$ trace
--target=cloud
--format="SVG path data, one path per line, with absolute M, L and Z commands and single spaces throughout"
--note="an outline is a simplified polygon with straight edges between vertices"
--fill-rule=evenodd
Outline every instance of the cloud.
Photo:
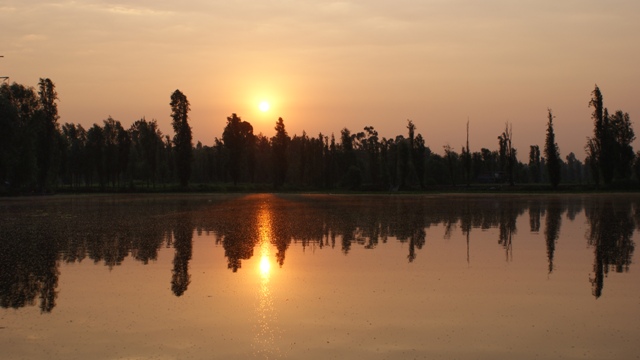
M 357 10 L 356 6 L 352 3 L 341 1 L 336 1 L 334 2 L 324 3 L 319 6 L 321 10 L 327 13 L 335 15 L 346 15 L 352 13 Z
M 120 5 L 101 4 L 97 4 L 90 7 L 93 9 L 119 15 L 134 16 L 151 16 L 155 17 L 160 16 L 170 16 L 175 14 L 175 12 L 171 11 L 155 9 L 144 7 L 140 7 Z
M 8 6 L 1 5 L 0 8 L 0 13 L 8 14 L 9 13 L 14 13 L 17 11 L 16 7 Z
M 23 42 L 35 42 L 44 41 L 48 39 L 48 37 L 42 34 L 28 34 L 20 37 L 20 41 Z

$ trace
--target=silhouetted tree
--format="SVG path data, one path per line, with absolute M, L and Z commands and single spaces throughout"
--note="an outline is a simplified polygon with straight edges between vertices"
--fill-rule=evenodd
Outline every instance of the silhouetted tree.
M 102 188 L 106 185 L 105 156 L 105 146 L 104 133 L 102 128 L 95 123 L 87 132 L 87 154 L 89 158 L 89 162 L 92 166 L 91 174 L 96 173 L 100 187 Z M 92 180 L 90 179 L 89 183 L 91 184 Z
M 116 176 L 118 165 L 118 155 L 117 132 L 117 128 L 120 124 L 115 121 L 110 115 L 104 122 L 102 130 L 104 145 L 104 157 L 105 171 L 107 179 L 107 183 L 111 182 L 111 186 L 116 186 Z
M 531 176 L 531 180 L 535 183 L 540 183 L 540 174 L 541 170 L 540 165 L 541 165 L 540 154 L 540 150 L 538 145 L 531 145 L 530 148 L 529 163 L 529 167 Z
M 192 153 L 193 149 L 191 128 L 188 122 L 188 113 L 190 110 L 190 105 L 185 95 L 179 90 L 175 90 L 171 96 L 171 100 L 170 104 L 171 108 L 172 125 L 175 133 L 173 140 L 176 154 L 176 163 L 178 176 L 181 186 L 187 187 L 191 174 L 191 163 L 193 155 Z
M 585 149 L 587 153 L 589 162 L 592 168 L 592 174 L 598 185 L 600 175 L 605 184 L 610 184 L 615 176 L 621 179 L 629 176 L 634 154 L 631 144 L 635 137 L 628 114 L 624 113 L 620 110 L 610 116 L 607 109 L 603 104 L 603 97 L 597 85 L 592 93 L 592 98 L 589 103 L 589 106 L 594 108 L 592 115 L 594 123 L 594 136 L 588 139 Z M 595 174 L 595 167 L 599 168 L 599 174 Z
M 158 174 L 159 162 L 163 148 L 163 136 L 158 128 L 156 120 L 147 121 L 143 118 L 134 122 L 129 131 L 134 155 L 132 177 L 144 180 L 147 184 L 147 186 L 152 185 L 155 187 Z
M 498 151 L 492 151 L 486 148 L 482 148 L 481 153 L 483 165 L 483 170 L 492 174 L 493 175 L 496 171 L 500 171 L 500 166 L 499 162 L 500 160 Z
M 311 178 L 312 182 L 316 188 L 322 188 L 324 185 L 324 172 L 327 170 L 324 168 L 325 162 L 324 157 L 325 159 L 326 153 L 324 147 L 326 137 L 321 133 L 319 133 L 317 138 L 312 138 L 310 146 L 311 148 L 310 154 L 311 158 L 310 170 L 311 172 Z
M 343 128 L 341 132 L 341 141 L 340 145 L 341 155 L 341 170 L 342 178 L 341 185 L 349 189 L 356 189 L 361 185 L 362 179 L 361 172 L 357 165 L 356 154 L 355 152 L 354 141 L 356 137 L 352 135 L 349 129 Z
M 294 136 L 297 150 L 297 156 L 299 160 L 298 165 L 298 178 L 299 184 L 303 185 L 306 184 L 306 175 L 308 167 L 308 147 L 309 139 L 305 131 L 303 129 L 302 135 L 298 137 L 299 136 Z
M 131 140 L 130 133 L 122 127 L 122 126 L 118 121 L 117 126 L 117 139 L 118 149 L 117 154 L 118 158 L 117 177 L 119 182 L 123 180 L 122 178 L 127 171 L 130 159 L 132 141 Z
M 269 138 L 261 133 L 255 136 L 256 164 L 255 174 L 257 182 L 266 183 L 272 183 L 275 185 L 276 172 L 277 168 L 275 157 L 275 149 L 273 149 Z M 286 169 L 281 180 L 284 182 L 286 178 Z M 286 164 L 287 161 L 287 155 L 285 151 L 284 158 Z M 217 157 L 217 153 L 213 155 Z
M 58 113 L 56 101 L 58 100 L 55 86 L 51 80 L 40 78 L 39 83 L 39 99 L 40 107 L 35 115 L 38 138 L 37 147 L 38 171 L 38 185 L 43 190 L 51 185 L 54 179 L 56 172 L 55 166 L 56 156 L 58 154 L 56 150 L 57 146 L 56 142 L 58 133 Z
M 592 98 L 589 103 L 589 106 L 594 108 L 592 115 L 594 123 L 594 137 L 589 139 L 587 151 L 591 162 L 595 161 L 597 164 L 604 183 L 608 185 L 612 181 L 614 174 L 614 143 L 609 124 L 609 118 L 607 109 L 603 106 L 603 96 L 597 84 L 592 92 Z M 594 157 L 591 150 L 598 150 Z
M 446 161 L 449 174 L 451 183 L 454 187 L 456 184 L 456 175 L 457 175 L 455 171 L 458 160 L 458 155 L 449 145 L 445 145 L 444 148 Z
M 514 185 L 514 170 L 516 163 L 516 150 L 512 146 L 512 125 L 507 122 L 505 126 L 505 131 L 498 137 L 499 143 L 499 159 L 500 167 L 506 174 L 510 185 Z
M 416 136 L 415 132 L 417 128 L 409 118 L 407 121 L 408 137 L 407 141 L 408 147 L 408 153 L 406 158 L 406 162 L 403 160 L 402 166 L 404 166 L 402 174 L 403 180 L 401 183 L 401 187 L 415 187 L 415 185 L 420 186 L 419 178 L 417 175 L 418 170 L 416 166 L 416 158 L 418 150 L 418 144 L 416 141 Z M 404 152 L 404 148 L 399 149 Z
M 547 132 L 544 151 L 547 168 L 549 176 L 549 181 L 553 188 L 557 187 L 560 181 L 561 173 L 561 161 L 558 146 L 555 141 L 555 137 L 553 129 L 553 124 L 552 122 L 554 117 L 550 108 L 548 110 L 548 115 Z
M 485 167 L 483 162 L 482 153 L 477 151 L 472 153 L 472 180 L 474 181 L 478 181 L 486 170 L 484 169 Z
M 327 155 L 325 159 L 325 166 L 326 170 L 325 177 L 325 188 L 333 188 L 337 177 L 336 175 L 338 166 L 337 165 L 337 148 L 334 133 L 331 134 L 330 143 L 328 138 L 325 139 L 325 152 Z
M 249 152 L 249 147 L 253 142 L 253 128 L 250 123 L 243 121 L 234 113 L 231 117 L 227 117 L 227 124 L 223 133 L 223 139 L 224 145 L 229 152 L 229 161 L 228 166 L 235 186 L 237 184 L 240 178 L 241 168 L 244 158 Z
M 373 184 L 377 185 L 379 181 L 380 164 L 380 145 L 378 136 L 378 132 L 375 130 L 373 126 L 368 126 L 364 128 L 366 137 L 363 143 L 364 150 L 368 154 L 369 170 L 369 175 Z
M 247 161 L 245 166 L 247 175 L 249 181 L 255 182 L 255 178 L 256 156 L 255 152 L 256 148 L 256 138 L 253 134 L 248 138 L 248 142 L 246 148 L 246 157 Z
M 583 164 L 578 160 L 573 152 L 566 156 L 566 180 L 570 182 L 582 182 L 582 170 Z
M 131 144 L 131 140 L 129 134 L 122 126 L 120 122 L 115 120 L 109 116 L 104 122 L 103 130 L 104 146 L 104 154 L 105 170 L 108 181 L 111 181 L 112 186 L 116 186 L 120 182 L 122 174 L 126 171 L 128 163 Z
M 36 184 L 38 165 L 36 149 L 37 134 L 34 130 L 35 126 L 35 116 L 40 105 L 38 97 L 34 89 L 14 83 L 10 85 L 4 84 L 0 85 L 0 190 L 3 186 L 17 190 L 24 186 L 32 186 Z
M 404 190 L 410 186 L 411 182 L 411 177 L 413 166 L 411 159 L 411 143 L 409 139 L 404 139 L 401 135 L 396 138 L 397 164 L 397 174 L 398 178 L 397 182 L 399 189 Z
M 420 188 L 425 188 L 426 184 L 425 179 L 425 170 L 426 162 L 427 148 L 425 145 L 425 141 L 421 134 L 418 134 L 415 139 L 412 151 L 413 156 L 412 157 L 416 175 L 419 182 Z
M 472 173 L 472 159 L 470 150 L 469 145 L 469 121 L 467 121 L 467 128 L 466 126 L 467 134 L 466 147 L 463 147 L 461 157 L 467 186 L 470 186 Z
M 416 128 L 412 121 L 413 120 L 408 119 L 407 121 L 408 137 L 410 148 L 413 148 L 413 144 L 415 137 L 415 132 Z
M 176 178 L 176 164 L 175 160 L 176 156 L 174 147 L 170 135 L 165 135 L 163 142 L 161 158 L 160 165 L 160 177 L 163 184 L 175 182 Z
M 592 178 L 598 187 L 600 183 L 600 172 L 599 159 L 600 147 L 598 143 L 595 138 L 588 138 L 587 145 L 586 143 L 585 150 L 587 155 L 586 162 L 590 171 Z
M 280 117 L 276 123 L 275 128 L 276 132 L 275 136 L 271 138 L 271 143 L 273 154 L 273 158 L 274 186 L 276 189 L 283 185 L 287 172 L 287 149 L 290 139 L 286 131 L 283 119 Z
M 638 151 L 635 156 L 635 159 L 633 163 L 633 170 L 637 180 L 640 182 L 640 151 Z
M 454 162 L 450 164 L 447 158 L 440 155 L 429 151 L 427 151 L 425 170 L 427 178 L 427 183 L 440 184 L 438 185 L 450 184 L 455 181 L 455 173 L 451 174 L 451 166 L 455 166 Z M 452 154 L 452 161 L 457 161 L 457 155 L 454 151 Z
M 631 171 L 631 167 L 634 157 L 634 152 L 631 143 L 636 139 L 628 113 L 623 113 L 621 110 L 617 110 L 614 114 L 610 116 L 609 125 L 610 123 L 614 145 L 613 154 L 615 158 L 615 174 L 619 179 L 629 178 Z
M 76 125 L 72 123 L 67 123 L 62 126 L 62 133 L 68 144 L 67 158 L 66 162 L 68 163 L 68 180 L 72 187 L 79 187 L 81 179 L 85 177 L 85 169 L 87 160 L 86 155 L 86 150 L 87 134 L 84 128 L 80 124 Z

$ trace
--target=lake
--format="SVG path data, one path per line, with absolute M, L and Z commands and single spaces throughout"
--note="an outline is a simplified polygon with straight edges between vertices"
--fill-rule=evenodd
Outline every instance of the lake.
M 577 195 L 298 195 L 290 194 L 210 195 L 183 195 L 61 196 L 30 198 L 0 199 L 0 358 L 5 359 L 560 359 L 631 359 L 640 357 L 640 277 L 633 261 L 640 223 L 640 195 L 630 194 Z

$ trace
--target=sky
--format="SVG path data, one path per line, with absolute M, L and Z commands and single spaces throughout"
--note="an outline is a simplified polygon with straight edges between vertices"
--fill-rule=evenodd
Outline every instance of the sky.
M 157 120 L 163 134 L 173 135 L 170 116 L 170 93 L 179 88 L 191 103 L 190 121 L 195 141 L 210 145 L 221 136 L 228 117 L 234 112 L 254 126 L 254 132 L 273 137 L 276 119 L 282 117 L 289 135 L 339 134 L 344 127 L 355 133 L 373 125 L 381 137 L 391 138 L 407 134 L 407 119 L 412 120 L 432 151 L 441 153 L 445 144 L 460 152 L 466 141 L 466 122 L 470 124 L 470 150 L 498 149 L 498 138 L 509 121 L 513 130 L 513 144 L 521 161 L 527 162 L 530 145 L 544 146 L 548 108 L 552 108 L 557 143 L 563 158 L 571 151 L 584 160 L 584 145 L 593 132 L 589 99 L 596 84 L 600 87 L 608 110 L 628 112 L 633 123 L 640 113 L 640 0 L 452 0 L 260 1 L 246 0 L 204 1 L 132 0 L 124 2 L 91 0 L 79 1 L 0 0 L 0 74 L 10 77 L 10 81 L 36 87 L 39 78 L 51 78 L 58 90 L 60 123 L 80 123 L 86 128 L 111 116 L 127 128 L 141 117 Z M 269 111 L 259 111 L 260 101 L 270 102 Z M 633 148 L 640 151 L 640 142 L 636 141 Z

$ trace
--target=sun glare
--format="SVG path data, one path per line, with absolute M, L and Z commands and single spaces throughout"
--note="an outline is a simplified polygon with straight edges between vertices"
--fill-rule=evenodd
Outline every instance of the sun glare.
M 259 105 L 259 109 L 263 112 L 265 112 L 269 110 L 270 106 L 270 104 L 266 101 L 261 101 Z
M 259 270 L 263 280 L 268 280 L 271 272 L 270 246 L 271 238 L 271 217 L 268 209 L 262 208 L 258 216 L 258 220 L 260 232 L 259 236 L 260 252 Z
M 262 256 L 260 262 L 260 271 L 262 276 L 267 278 L 270 272 L 271 266 L 269 258 L 266 256 Z

